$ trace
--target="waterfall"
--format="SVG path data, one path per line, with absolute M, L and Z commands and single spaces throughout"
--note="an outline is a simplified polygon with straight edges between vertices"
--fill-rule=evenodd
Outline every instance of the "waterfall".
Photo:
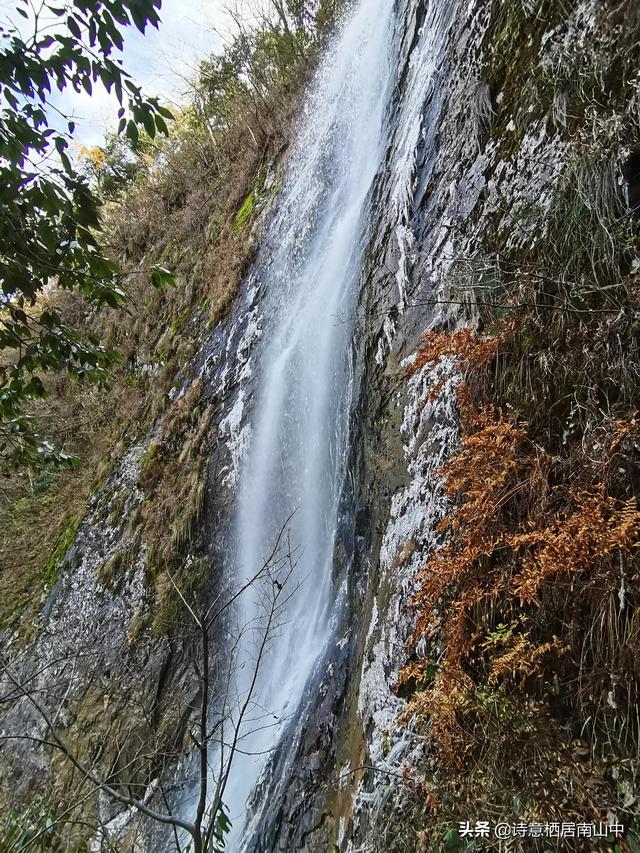
M 246 804 L 270 756 L 302 703 L 305 689 L 328 642 L 339 598 L 333 576 L 334 548 L 345 469 L 352 372 L 351 343 L 363 249 L 366 241 L 370 191 L 385 152 L 385 117 L 391 93 L 394 5 L 388 0 L 361 0 L 353 9 L 323 61 L 308 96 L 277 211 L 264 238 L 261 279 L 265 289 L 264 319 L 250 447 L 241 477 L 236 522 L 238 584 L 257 573 L 279 541 L 268 575 L 241 595 L 238 619 L 238 660 L 243 662 L 236 676 L 236 704 L 240 708 L 250 693 L 259 647 L 266 631 L 266 610 L 275 593 L 285 587 L 240 731 L 240 739 L 225 797 L 234 827 L 230 849 L 251 849 L 247 827 L 253 817 Z

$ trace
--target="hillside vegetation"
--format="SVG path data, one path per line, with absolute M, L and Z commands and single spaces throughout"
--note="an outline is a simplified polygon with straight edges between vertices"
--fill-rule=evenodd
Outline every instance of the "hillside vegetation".
M 108 255 L 119 264 L 126 303 L 124 308 L 95 310 L 82 296 L 52 287 L 38 302 L 37 311 L 56 308 L 68 325 L 98 337 L 117 360 L 107 387 L 84 386 L 62 372 L 42 375 L 46 397 L 30 408 L 45 439 L 78 463 L 72 470 L 38 466 L 6 471 L 0 482 L 0 627 L 15 628 L 22 620 L 28 636 L 42 590 L 52 587 L 63 556 L 86 510 L 88 500 L 130 444 L 155 424 L 161 436 L 145 462 L 145 514 L 137 520 L 143 544 L 149 545 L 151 577 L 159 564 L 175 562 L 202 506 L 207 445 L 207 410 L 197 403 L 203 388 L 193 384 L 187 403 L 171 404 L 170 391 L 191 380 L 191 360 L 204 335 L 222 319 L 252 258 L 255 222 L 261 209 L 277 191 L 277 173 L 286 151 L 301 92 L 324 38 L 336 22 L 340 4 L 332 0 L 318 5 L 267 3 L 263 17 L 249 29 L 238 20 L 236 32 L 222 54 L 203 61 L 191 92 L 191 103 L 175 116 L 167 139 L 151 138 L 142 128 L 134 137 L 110 135 L 102 148 L 77 148 L 77 163 L 104 200 L 101 237 Z M 188 435 L 194 436 L 188 453 L 183 452 Z M 177 481 L 184 483 L 184 492 L 173 488 Z

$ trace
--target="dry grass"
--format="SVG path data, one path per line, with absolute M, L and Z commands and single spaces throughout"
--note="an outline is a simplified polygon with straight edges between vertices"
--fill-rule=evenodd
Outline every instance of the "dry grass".
M 485 74 L 504 94 L 493 121 L 493 139 L 506 160 L 516 154 L 524 130 L 547 117 L 561 136 L 572 139 L 562 174 L 554 181 L 550 209 L 542 211 L 535 200 L 486 231 L 476 257 L 454 264 L 446 298 L 467 310 L 476 330 L 426 335 L 411 371 L 420 370 L 444 356 L 455 361 L 465 380 L 459 387 L 461 448 L 442 472 L 453 507 L 442 528 L 447 543 L 422 567 L 411 606 L 417 622 L 397 691 L 408 700 L 404 721 L 413 716 L 428 747 L 420 783 L 401 795 L 410 798 L 410 822 L 389 818 L 388 830 L 402 840 L 395 849 L 460 849 L 466 844 L 451 831 L 459 820 L 483 818 L 496 821 L 603 820 L 612 812 L 630 829 L 616 850 L 637 849 L 637 790 L 640 777 L 640 718 L 638 711 L 640 640 L 637 605 L 640 594 L 640 376 L 637 332 L 640 300 L 638 219 L 623 185 L 640 138 L 635 76 L 639 57 L 638 10 L 628 1 L 600 11 L 598 49 L 586 52 L 562 38 L 543 74 L 537 64 L 543 32 L 571 10 L 540 2 L 535 22 L 523 23 L 529 12 L 518 4 L 494 4 Z M 614 850 L 613 838 L 594 849 Z M 443 387 L 438 383 L 427 394 L 437 398 Z M 587 849 L 566 839 L 565 849 Z M 512 118 L 517 132 L 502 132 Z
M 234 227 L 236 215 L 260 175 L 266 160 L 272 162 L 282 150 L 297 105 L 296 97 L 274 104 L 259 144 L 250 129 L 232 128 L 224 150 L 192 122 L 187 133 L 178 133 L 162 153 L 162 158 L 110 212 L 105 228 L 113 252 L 123 258 L 128 303 L 125 311 L 104 310 L 98 315 L 87 314 L 85 303 L 75 294 L 52 292 L 48 298 L 54 300 L 70 324 L 97 332 L 120 357 L 111 388 L 104 391 L 81 387 L 61 375 L 45 378 L 49 397 L 34 407 L 42 432 L 81 460 L 73 471 L 8 474 L 0 485 L 0 512 L 4 523 L 0 548 L 0 625 L 16 625 L 27 601 L 37 610 L 39 595 L 55 577 L 61 565 L 52 568 L 51 560 L 60 536 L 84 517 L 88 499 L 129 441 L 140 439 L 151 424 L 161 418 L 162 448 L 153 485 L 147 482 L 142 517 L 132 520 L 142 526 L 143 540 L 149 547 L 150 578 L 155 577 L 164 563 L 176 567 L 203 506 L 208 429 L 212 412 L 199 410 L 193 389 L 173 406 L 168 399 L 169 390 L 189 379 L 189 367 L 202 331 L 223 318 L 250 261 L 254 243 L 251 222 L 239 229 Z M 150 285 L 149 268 L 157 261 L 176 269 L 176 287 L 159 292 Z
M 640 770 L 640 730 L 636 700 L 640 687 L 640 634 L 634 602 L 640 593 L 640 511 L 632 483 L 619 473 L 637 464 L 640 436 L 638 417 L 605 422 L 597 444 L 574 445 L 564 457 L 549 453 L 531 434 L 525 423 L 505 419 L 495 408 L 475 402 L 472 389 L 486 388 L 518 327 L 512 323 L 492 341 L 464 332 L 428 335 L 417 359 L 424 366 L 458 350 L 469 382 L 458 387 L 463 436 L 460 450 L 442 470 L 453 509 L 441 527 L 449 539 L 417 576 L 418 589 L 410 605 L 416 613 L 416 627 L 408 649 L 411 656 L 395 689 L 409 700 L 401 721 L 420 718 L 428 731 L 432 766 L 438 769 L 434 791 L 444 825 L 433 816 L 424 818 L 432 841 L 462 817 L 456 789 L 465 791 L 464 814 L 523 820 L 605 819 L 607 809 L 625 809 L 617 785 L 633 785 Z M 514 813 L 511 796 L 524 805 Z

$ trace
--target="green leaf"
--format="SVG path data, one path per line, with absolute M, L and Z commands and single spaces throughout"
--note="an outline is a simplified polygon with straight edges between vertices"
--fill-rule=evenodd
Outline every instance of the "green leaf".
M 132 120 L 128 120 L 126 127 L 126 137 L 130 140 L 133 147 L 136 148 L 138 144 L 139 136 L 138 129 L 136 123 Z
M 62 370 L 80 380 L 104 386 L 117 356 L 105 350 L 97 339 L 66 326 L 55 310 L 43 310 L 36 323 L 24 306 L 35 301 L 53 279 L 59 288 L 82 294 L 89 305 L 122 307 L 126 296 L 117 285 L 116 266 L 98 249 L 101 201 L 69 154 L 69 141 L 50 120 L 45 106 L 52 91 L 69 89 L 95 96 L 97 85 L 114 92 L 122 104 L 124 85 L 129 96 L 129 120 L 122 106 L 118 113 L 125 179 L 131 166 L 131 151 L 139 145 L 139 126 L 151 136 L 167 132 L 168 110 L 159 107 L 155 98 L 145 100 L 140 90 L 121 65 L 110 58 L 111 50 L 123 47 L 122 29 L 133 22 L 140 30 L 158 23 L 159 0 L 48 0 L 45 4 L 49 19 L 44 33 L 29 41 L 9 28 L 0 42 L 0 92 L 4 133 L 0 134 L 0 199 L 2 243 L 0 266 L 4 311 L 0 332 L 0 464 L 33 464 L 45 458 L 64 462 L 66 457 L 38 435 L 35 422 L 25 414 L 28 406 L 46 393 L 45 373 Z M 174 286 L 173 275 L 160 266 L 151 272 L 154 287 Z M 17 11 L 22 17 L 31 20 L 24 1 L 20 0 Z M 65 124 L 69 137 L 75 133 L 75 123 L 69 119 Z
M 67 25 L 72 35 L 77 39 L 81 39 L 81 31 L 79 26 L 77 22 L 74 17 L 70 16 L 67 19 Z
M 446 848 L 450 850 L 458 850 L 461 846 L 461 840 L 458 832 L 455 828 L 450 828 L 445 834 L 443 839 L 445 844 Z
M 150 111 L 146 111 L 143 115 L 142 119 L 143 125 L 147 133 L 152 140 L 155 136 L 156 132 L 156 124 L 154 120 L 154 114 Z
M 155 114 L 155 123 L 158 130 L 166 136 L 170 134 L 166 123 L 160 114 Z
M 153 287 L 159 290 L 167 286 L 171 287 L 175 287 L 175 281 L 174 274 L 170 271 L 158 265 L 154 265 L 151 270 L 150 280 Z

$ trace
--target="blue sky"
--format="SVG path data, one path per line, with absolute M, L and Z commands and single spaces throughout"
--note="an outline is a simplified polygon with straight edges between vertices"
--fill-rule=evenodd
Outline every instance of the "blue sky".
M 163 0 L 161 11 L 162 23 L 157 31 L 149 26 L 144 36 L 132 27 L 126 32 L 123 55 L 125 68 L 148 95 L 159 95 L 173 103 L 180 103 L 188 87 L 188 80 L 197 66 L 199 60 L 221 49 L 225 32 L 229 31 L 230 19 L 226 9 L 230 0 Z M 75 138 L 77 142 L 87 145 L 101 144 L 106 129 L 114 129 L 117 124 L 116 116 L 118 107 L 117 100 L 97 86 L 90 98 L 84 91 L 80 96 L 71 89 L 55 99 L 55 105 L 65 113 L 74 117 L 77 127 Z M 0 0 L 0 17 L 3 22 L 10 20 L 23 32 L 28 31 L 28 24 L 14 11 L 19 0 Z

